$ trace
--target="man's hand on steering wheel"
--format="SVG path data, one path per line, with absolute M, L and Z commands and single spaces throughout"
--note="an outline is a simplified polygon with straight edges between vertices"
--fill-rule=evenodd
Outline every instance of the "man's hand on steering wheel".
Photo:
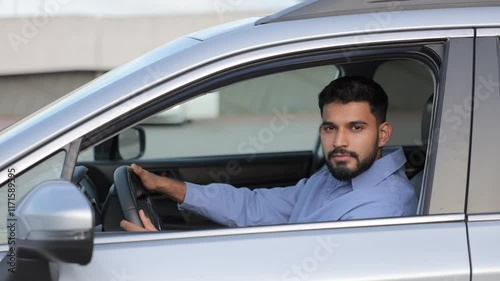
M 134 172 L 140 179 L 144 188 L 150 192 L 154 191 L 158 191 L 159 180 L 159 176 L 156 175 L 150 172 L 135 164 L 132 164 L 131 167 Z
M 127 231 L 156 231 L 162 228 L 160 219 L 151 206 L 152 202 L 147 193 L 153 191 L 162 193 L 168 196 L 175 201 L 179 203 L 183 203 L 186 193 L 186 183 L 168 178 L 162 177 L 150 172 L 135 164 L 132 164 L 131 167 L 126 169 L 126 165 L 115 170 L 115 182 L 120 203 L 126 219 L 120 222 L 120 226 Z M 138 207 L 137 200 L 138 197 L 146 198 L 150 217 L 153 212 L 153 220 L 147 217 L 145 213 Z M 131 173 L 136 174 L 131 177 Z
M 139 216 L 141 220 L 144 227 L 135 224 L 125 220 L 120 221 L 120 227 L 127 231 L 158 231 L 153 224 L 150 219 L 146 217 L 143 210 L 139 210 Z
M 176 202 L 181 203 L 184 201 L 186 193 L 186 185 L 184 182 L 169 178 L 159 176 L 144 169 L 136 164 L 132 164 L 131 168 L 133 171 L 141 181 L 143 186 L 147 191 L 152 192 L 157 192 L 162 193 L 168 196 Z

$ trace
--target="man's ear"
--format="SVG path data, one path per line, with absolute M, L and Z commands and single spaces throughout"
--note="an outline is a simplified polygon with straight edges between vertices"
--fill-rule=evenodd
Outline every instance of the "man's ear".
M 387 122 L 383 122 L 383 123 L 379 125 L 379 134 L 378 145 L 379 147 L 383 147 L 389 140 L 392 134 L 392 126 Z

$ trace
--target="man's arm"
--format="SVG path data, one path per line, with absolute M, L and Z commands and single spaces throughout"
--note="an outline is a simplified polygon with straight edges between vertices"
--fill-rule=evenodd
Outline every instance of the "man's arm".
M 183 203 L 186 193 L 186 183 L 169 178 L 158 176 L 150 172 L 135 164 L 132 164 L 131 167 L 133 170 L 141 180 L 143 185 L 146 189 L 150 191 L 154 191 L 165 194 L 175 201 L 179 203 Z
M 300 187 L 305 184 L 306 179 L 299 181 L 298 185 L 287 187 L 263 188 L 251 190 L 247 188 L 236 188 L 227 184 L 195 185 L 197 184 L 187 183 L 187 191 L 184 202 L 179 205 L 180 208 L 206 217 L 221 224 L 233 227 L 260 225 L 267 225 L 288 223 L 288 221 L 299 195 Z
M 283 188 L 259 189 L 253 191 L 246 188 L 236 188 L 230 185 L 222 184 L 198 185 L 179 181 L 155 175 L 132 163 L 132 168 L 136 174 L 140 177 L 145 188 L 150 191 L 160 192 L 168 196 L 180 204 L 179 208 L 196 213 L 209 218 L 219 223 L 229 226 L 238 226 L 261 225 L 287 223 L 298 196 L 299 186 L 304 185 L 306 180 L 302 180 L 295 186 Z M 129 231 L 137 231 L 137 227 L 131 227 L 125 222 L 121 224 L 123 228 Z

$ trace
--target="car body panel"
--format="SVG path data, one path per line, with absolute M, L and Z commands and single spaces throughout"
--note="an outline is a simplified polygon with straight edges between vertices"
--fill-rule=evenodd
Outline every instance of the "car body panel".
M 465 222 L 452 222 L 463 217 L 451 215 L 429 218 L 451 222 L 411 224 L 419 218 L 388 219 L 376 221 L 379 226 L 363 227 L 364 221 L 337 223 L 311 224 L 299 231 L 304 225 L 257 227 L 238 229 L 191 232 L 192 238 L 174 233 L 149 234 L 149 241 L 126 242 L 128 234 L 120 237 L 121 243 L 108 243 L 113 237 L 97 237 L 93 260 L 86 268 L 70 265 L 62 265 L 60 274 L 61 280 L 108 280 L 121 276 L 126 280 L 257 280 L 323 280 L 331 278 L 338 280 L 420 280 L 424 281 L 443 280 L 467 281 L 470 277 Z M 125 255 L 133 258 L 134 266 L 125 266 L 121 260 L 116 257 Z M 161 266 L 162 271 L 151 270 L 153 265 Z M 390 225 L 397 220 L 399 224 L 405 221 L 409 224 Z M 402 247 L 406 254 L 401 254 Z
M 470 215 L 468 218 L 468 231 L 472 269 L 472 281 L 490 281 L 499 280 L 500 276 L 500 243 L 498 243 L 500 235 L 500 214 L 493 214 L 489 215 Z
M 500 240 L 500 194 L 498 186 L 499 178 L 498 171 L 499 163 L 498 140 L 499 134 L 497 129 L 500 110 L 499 71 L 499 29 L 478 29 L 478 35 L 475 46 L 475 76 L 474 99 L 470 101 L 473 105 L 473 136 L 471 144 L 471 158 L 467 204 L 468 223 L 467 223 L 469 239 L 473 281 L 491 281 L 500 279 Z
M 493 213 L 500 212 L 500 191 L 498 184 L 500 179 L 498 169 L 500 162 L 500 153 L 497 148 L 500 135 L 498 131 L 492 128 L 497 128 L 500 114 L 499 67 L 498 59 L 490 59 L 498 54 L 498 37 L 500 33 L 497 33 L 496 36 L 484 37 L 476 39 L 476 73 L 475 82 L 474 109 L 473 137 L 471 151 L 471 166 L 469 182 L 469 187 L 467 212 L 470 214 Z

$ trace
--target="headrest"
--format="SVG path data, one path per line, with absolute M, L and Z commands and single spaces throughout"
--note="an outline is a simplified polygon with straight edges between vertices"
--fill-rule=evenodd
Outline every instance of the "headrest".
M 421 131 L 421 136 L 422 144 L 426 147 L 428 142 L 430 129 L 432 112 L 433 104 L 433 100 L 434 96 L 432 94 L 427 100 L 422 114 Z

